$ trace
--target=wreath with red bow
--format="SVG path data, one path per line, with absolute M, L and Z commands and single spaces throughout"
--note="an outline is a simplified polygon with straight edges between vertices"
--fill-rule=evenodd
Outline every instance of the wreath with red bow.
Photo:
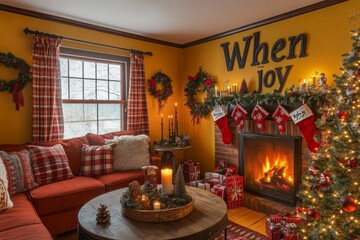
M 202 67 L 200 67 L 198 73 L 193 77 L 188 75 L 188 81 L 186 85 L 185 91 L 185 95 L 187 98 L 185 105 L 190 108 L 190 114 L 192 117 L 192 121 L 194 125 L 199 123 L 201 118 L 205 117 L 212 111 L 214 106 L 213 102 L 215 95 L 215 80 L 212 80 L 208 75 L 208 74 L 202 71 Z M 207 95 L 203 103 L 201 103 L 196 100 L 196 96 L 199 92 L 204 93 L 206 91 Z
M 147 82 L 148 82 L 148 89 L 150 93 L 150 95 L 155 97 L 158 101 L 159 107 L 159 112 L 163 108 L 169 96 L 173 94 L 172 86 L 171 84 L 172 80 L 165 74 L 159 71 L 153 75 Z M 157 89 L 157 87 L 156 87 L 158 83 L 162 84 L 163 88 L 161 89 Z
M 14 55 L 10 53 L 5 54 L 0 52 L 0 63 L 6 67 L 11 68 L 18 69 L 19 71 L 17 79 L 10 80 L 10 81 L 0 80 L 0 91 L 7 91 L 11 93 L 13 97 L 13 101 L 16 105 L 16 110 L 19 112 L 20 106 L 24 106 L 24 99 L 21 90 L 25 87 L 26 83 L 30 82 L 31 80 L 30 66 L 23 60 L 14 56 Z

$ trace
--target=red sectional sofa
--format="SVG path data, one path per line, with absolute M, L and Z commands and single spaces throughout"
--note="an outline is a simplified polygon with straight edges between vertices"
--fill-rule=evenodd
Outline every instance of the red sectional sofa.
M 74 178 L 48 184 L 40 186 L 25 193 L 20 193 L 10 196 L 15 206 L 5 211 L 0 213 L 0 239 L 52 239 L 52 235 L 55 235 L 76 229 L 77 225 L 77 217 L 79 209 L 88 201 L 97 196 L 106 192 L 125 187 L 132 181 L 136 180 L 143 184 L 144 180 L 142 170 L 134 170 L 115 172 L 109 174 L 92 177 L 79 176 L 81 163 L 82 144 L 97 145 L 105 145 L 105 139 L 110 139 L 115 136 L 126 135 L 134 135 L 134 131 L 126 131 L 116 132 L 102 135 L 88 134 L 86 136 L 67 140 L 48 142 L 38 142 L 30 144 L 45 146 L 51 146 L 60 143 L 63 147 L 67 156 Z M 21 145 L 0 145 L 0 151 L 19 151 L 27 148 L 29 144 Z M 152 156 L 150 160 L 151 164 L 160 167 L 161 161 L 159 157 Z

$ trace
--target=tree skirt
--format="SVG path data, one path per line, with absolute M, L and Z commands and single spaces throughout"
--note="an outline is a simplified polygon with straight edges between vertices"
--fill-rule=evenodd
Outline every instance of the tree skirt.
M 227 239 L 234 240 L 269 240 L 269 238 L 261 234 L 250 229 L 237 224 L 229 220 L 228 219 L 227 232 Z M 214 239 L 216 240 L 222 240 L 224 239 L 224 235 L 223 233 L 221 234 Z

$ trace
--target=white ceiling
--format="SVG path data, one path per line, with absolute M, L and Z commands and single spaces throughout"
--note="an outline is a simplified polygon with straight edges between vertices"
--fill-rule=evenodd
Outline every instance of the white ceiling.
M 179 44 L 183 44 L 228 31 L 294 10 L 313 4 L 324 1 L 325 0 L 55 0 L 0 0 L 0 4 L 7 5 L 61 17 L 134 34 L 160 40 Z

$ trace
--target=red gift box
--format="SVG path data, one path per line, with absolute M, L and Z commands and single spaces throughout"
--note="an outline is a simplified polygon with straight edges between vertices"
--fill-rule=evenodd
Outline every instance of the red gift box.
M 244 198 L 244 193 L 243 176 L 235 175 L 231 175 L 233 176 L 228 176 L 225 178 L 223 183 L 226 187 L 226 198 L 227 208 L 229 209 L 241 207 L 243 206 Z
M 211 188 L 211 192 L 212 192 L 223 199 L 225 199 L 225 193 L 226 187 L 221 185 L 216 185 Z
M 292 223 L 296 224 L 296 225 L 304 222 L 304 219 L 301 218 L 295 215 L 290 213 L 285 213 L 287 214 L 283 214 L 271 215 L 270 218 L 276 223 L 281 223 L 282 220 L 285 220 L 287 224 L 288 223 Z
M 297 231 L 296 228 L 296 224 L 294 223 L 288 223 L 285 225 L 284 234 L 284 238 L 282 239 L 287 240 L 298 240 L 300 239 L 300 235 Z
M 191 160 L 184 160 L 182 164 L 183 168 L 184 180 L 188 183 L 192 181 L 196 181 L 200 180 L 200 163 L 198 162 L 195 163 Z
M 268 237 L 272 240 L 281 240 L 281 229 L 280 225 L 275 223 L 275 222 L 270 219 L 272 218 L 268 218 L 266 222 L 266 233 Z

